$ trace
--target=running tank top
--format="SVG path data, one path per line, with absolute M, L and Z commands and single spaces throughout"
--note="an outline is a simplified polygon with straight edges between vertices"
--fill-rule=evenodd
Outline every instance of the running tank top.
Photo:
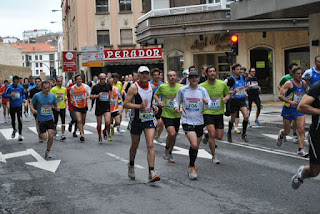
M 232 91 L 233 91 L 237 88 L 239 88 L 239 91 L 236 93 L 231 95 L 231 98 L 234 99 L 240 99 L 245 97 L 244 85 L 245 83 L 244 79 L 240 74 L 240 79 L 239 81 L 236 77 L 232 76 L 233 80 L 234 78 L 235 83 L 232 87 Z
M 148 89 L 144 89 L 140 87 L 138 83 L 133 83 L 136 85 L 137 89 L 137 93 L 134 97 L 132 101 L 132 103 L 136 104 L 140 104 L 145 100 L 149 101 L 148 102 L 148 106 L 146 108 L 142 109 L 132 109 L 131 112 L 131 118 L 134 120 L 138 120 L 142 122 L 152 121 L 154 118 L 153 110 L 152 105 L 153 95 L 153 91 L 150 81 L 148 84 Z
M 85 96 L 86 96 L 86 90 L 84 85 L 83 83 L 79 89 L 77 86 L 77 85 L 72 86 L 74 87 L 73 92 L 73 105 L 78 108 L 85 108 L 87 105 L 87 100 Z
M 302 86 L 301 87 L 297 87 L 293 81 L 291 79 L 290 81 L 292 82 L 293 86 L 293 88 L 288 90 L 286 94 L 285 95 L 286 98 L 290 100 L 295 101 L 299 104 L 299 103 L 304 95 L 305 93 L 305 86 L 303 81 L 300 82 L 302 82 Z M 288 107 L 294 107 L 288 103 L 285 102 L 285 106 Z
M 317 72 L 316 71 L 314 67 L 312 67 L 312 75 L 310 79 L 310 86 L 314 85 L 316 82 L 320 80 L 320 74 Z

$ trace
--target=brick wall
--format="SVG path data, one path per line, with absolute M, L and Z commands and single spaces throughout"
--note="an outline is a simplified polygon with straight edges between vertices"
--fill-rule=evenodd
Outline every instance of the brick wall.
M 16 75 L 23 78 L 28 77 L 33 74 L 32 73 L 31 68 L 24 67 L 18 66 L 13 66 L 0 64 L 0 80 L 10 79 L 10 76 L 14 76 Z

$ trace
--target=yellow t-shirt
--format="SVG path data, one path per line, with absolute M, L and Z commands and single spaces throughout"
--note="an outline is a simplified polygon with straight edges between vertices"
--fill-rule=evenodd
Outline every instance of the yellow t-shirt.
M 60 109 L 65 109 L 66 107 L 67 93 L 67 89 L 65 87 L 61 86 L 62 87 L 58 86 L 56 86 L 52 88 L 50 92 L 54 94 L 56 96 L 58 105 Z M 61 95 L 60 99 L 59 97 L 58 99 L 58 95 Z
M 120 92 L 120 93 L 124 92 L 123 85 L 119 80 L 116 84 L 113 84 L 113 86 L 118 88 Z M 118 102 L 119 104 L 121 101 L 121 99 L 119 99 Z

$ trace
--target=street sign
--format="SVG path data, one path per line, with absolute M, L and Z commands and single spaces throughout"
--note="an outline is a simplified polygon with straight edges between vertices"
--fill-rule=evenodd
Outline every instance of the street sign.
M 46 160 L 38 154 L 35 150 L 31 149 L 27 149 L 26 151 L 22 151 L 18 152 L 3 154 L 0 151 L 0 162 L 6 163 L 6 160 L 12 158 L 20 157 L 24 156 L 31 155 L 38 161 L 36 162 L 29 162 L 25 164 L 36 167 L 50 172 L 55 173 L 61 161 L 62 160 L 54 160 L 48 161 Z
M 77 72 L 77 52 L 75 51 L 63 51 L 63 71 L 66 72 Z
M 104 62 L 83 62 L 82 65 L 84 67 L 103 67 L 104 66 Z
M 103 61 L 105 57 L 104 52 L 104 47 L 102 46 L 98 46 L 96 47 L 83 47 L 81 48 L 81 52 L 82 62 L 92 62 Z

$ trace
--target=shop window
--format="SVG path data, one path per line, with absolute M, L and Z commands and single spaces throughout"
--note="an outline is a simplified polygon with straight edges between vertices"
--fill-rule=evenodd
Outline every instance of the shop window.
M 108 11 L 108 0 L 96 0 L 96 12 L 99 13 L 107 13 Z
M 184 61 L 183 52 L 179 51 L 173 51 L 175 52 L 171 52 L 167 57 L 168 65 L 167 69 L 168 71 L 171 70 L 176 71 L 178 75 L 179 76 L 181 77 L 182 76 L 182 72 L 184 68 Z
M 288 68 L 289 64 L 294 63 L 298 64 L 298 66 L 302 68 L 304 71 L 310 68 L 310 49 L 307 45 L 307 47 L 303 47 L 285 50 L 285 66 L 284 71 L 285 69 L 285 74 L 287 74 L 289 73 Z
M 131 0 L 119 0 L 119 11 L 122 12 L 131 12 Z
M 98 30 L 97 33 L 97 45 L 105 46 L 110 45 L 110 43 L 109 30 Z
M 133 40 L 132 29 L 121 29 L 120 32 L 121 45 L 132 44 L 133 44 Z
M 256 74 L 258 81 L 259 85 L 261 88 L 261 93 L 266 94 L 272 94 L 274 89 L 273 88 L 273 52 L 271 49 L 263 47 L 257 47 L 259 48 L 252 49 L 250 52 L 250 67 L 254 67 L 256 70 Z

